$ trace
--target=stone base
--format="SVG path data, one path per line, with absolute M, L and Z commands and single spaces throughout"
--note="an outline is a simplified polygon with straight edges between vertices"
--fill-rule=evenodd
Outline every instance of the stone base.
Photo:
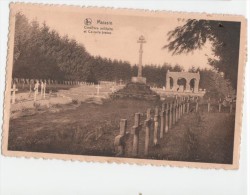
M 146 78 L 144 77 L 132 77 L 131 81 L 134 83 L 141 83 L 146 84 Z
M 111 98 L 117 99 L 118 98 L 123 98 L 140 99 L 145 100 L 156 101 L 160 99 L 160 96 L 155 92 L 150 89 L 150 87 L 143 83 L 136 83 L 132 82 L 130 83 L 129 83 L 122 89 L 118 91 L 111 95 Z

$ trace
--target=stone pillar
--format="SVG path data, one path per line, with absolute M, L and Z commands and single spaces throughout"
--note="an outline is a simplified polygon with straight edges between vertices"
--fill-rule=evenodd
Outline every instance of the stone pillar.
M 170 89 L 170 77 L 167 76 L 166 79 L 166 90 L 169 91 Z
M 138 77 L 142 77 L 142 56 L 143 52 L 142 47 L 142 43 L 140 44 L 139 57 L 138 71 Z
M 177 79 L 173 78 L 173 86 L 172 90 L 175 91 L 177 90 Z
M 138 77 L 142 77 L 142 60 L 143 48 L 143 44 L 146 43 L 145 39 L 142 35 L 138 38 L 140 39 L 136 42 L 140 43 L 139 56 L 138 72 Z
M 186 80 L 186 90 L 187 92 L 190 91 L 190 80 Z
M 198 93 L 199 87 L 199 80 L 196 80 L 195 78 L 194 83 L 194 93 Z

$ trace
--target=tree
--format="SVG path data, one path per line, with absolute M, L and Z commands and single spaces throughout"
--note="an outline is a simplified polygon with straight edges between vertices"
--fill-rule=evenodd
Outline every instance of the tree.
M 215 68 L 218 72 L 222 72 L 225 74 L 225 78 L 230 80 L 233 86 L 236 90 L 237 84 L 238 63 L 239 55 L 240 29 L 240 22 L 215 21 L 211 20 L 201 20 L 189 19 L 182 25 L 178 26 L 173 30 L 168 33 L 168 39 L 169 43 L 162 48 L 168 49 L 173 55 L 177 55 L 183 53 L 188 53 L 193 51 L 197 49 L 202 49 L 208 41 L 212 44 L 212 50 L 214 57 L 208 59 L 209 64 Z
M 229 95 L 232 96 L 235 94 L 235 90 L 232 87 L 230 83 L 227 79 L 225 79 L 223 74 L 221 74 L 214 70 L 195 68 L 193 67 L 189 69 L 189 72 L 198 72 L 199 70 L 200 75 L 200 79 L 199 88 L 204 89 L 206 89 L 206 92 L 205 97 L 215 98 L 216 99 L 220 98 L 224 98 Z

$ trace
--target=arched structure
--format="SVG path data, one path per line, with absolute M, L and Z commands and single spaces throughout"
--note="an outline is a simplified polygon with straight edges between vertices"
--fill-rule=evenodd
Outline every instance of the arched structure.
M 166 76 L 166 90 L 169 91 L 177 92 L 179 88 L 179 87 L 177 83 L 178 79 L 183 79 L 183 77 L 186 81 L 185 91 L 183 92 L 192 92 L 197 93 L 199 92 L 199 88 L 200 74 L 199 72 L 195 73 L 185 72 L 170 72 L 168 69 Z M 191 91 L 190 82 L 193 78 L 194 80 L 194 87 Z M 173 85 L 171 89 L 170 85 L 170 78 L 174 79 L 173 80 Z

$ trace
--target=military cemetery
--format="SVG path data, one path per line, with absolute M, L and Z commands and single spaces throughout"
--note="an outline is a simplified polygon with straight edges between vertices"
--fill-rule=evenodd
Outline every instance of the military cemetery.
M 236 105 L 236 77 L 234 71 L 227 73 L 228 69 L 194 67 L 188 68 L 178 64 L 174 65 L 167 62 L 160 65 L 149 64 L 145 62 L 149 54 L 155 52 L 148 46 L 154 42 L 147 33 L 138 35 L 129 41 L 137 47 L 123 52 L 136 54 L 139 63 L 134 64 L 124 60 L 102 56 L 95 56 L 87 52 L 88 48 L 74 40 L 60 35 L 45 24 L 41 25 L 37 22 L 31 23 L 24 14 L 18 13 L 16 17 L 15 53 L 10 94 L 10 112 L 8 149 L 12 151 L 21 151 L 96 156 L 118 157 L 161 160 L 231 164 L 233 159 L 234 132 Z M 183 40 L 181 36 L 183 32 L 176 33 L 180 27 L 175 29 L 170 29 L 170 41 L 166 47 L 162 44 L 163 50 L 167 48 L 166 52 L 183 52 L 187 50 L 183 42 L 175 49 L 176 41 Z M 238 27 L 225 21 L 225 25 L 230 25 L 237 31 Z M 25 29 L 27 36 L 22 33 L 21 29 Z M 26 47 L 20 44 L 31 43 Z M 211 25 L 218 24 L 212 20 Z

